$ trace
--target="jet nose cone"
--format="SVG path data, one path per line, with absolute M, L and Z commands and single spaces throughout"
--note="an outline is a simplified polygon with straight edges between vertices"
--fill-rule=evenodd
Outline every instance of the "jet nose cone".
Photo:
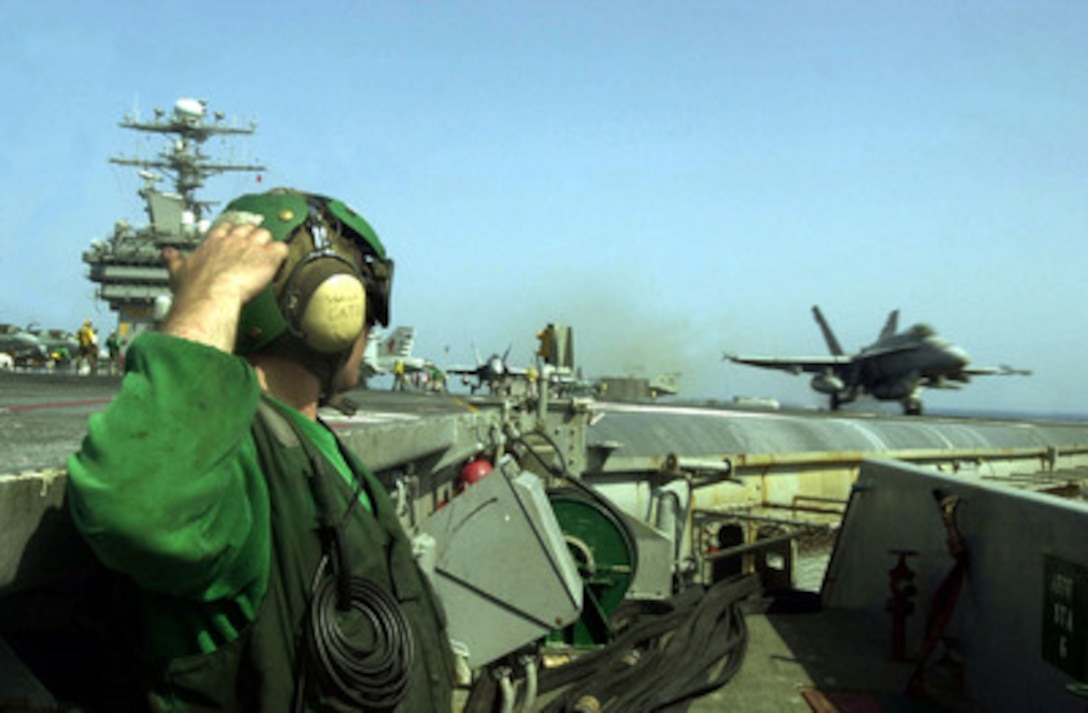
M 964 366 L 970 362 L 970 358 L 966 351 L 960 347 L 952 345 L 948 348 L 946 354 L 959 366 Z

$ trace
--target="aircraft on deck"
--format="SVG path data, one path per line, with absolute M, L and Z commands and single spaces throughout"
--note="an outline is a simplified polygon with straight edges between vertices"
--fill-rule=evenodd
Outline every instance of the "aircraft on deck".
M 649 381 L 650 389 L 657 395 L 675 395 L 679 393 L 680 372 L 661 373 Z
M 511 367 L 507 361 L 510 351 L 509 347 L 502 356 L 495 352 L 485 360 L 481 359 L 478 349 L 476 355 L 476 365 L 471 367 L 463 366 L 455 366 L 445 369 L 447 374 L 461 376 L 462 383 L 470 388 L 471 393 L 475 394 L 477 390 L 486 387 L 490 393 L 502 393 L 509 384 L 510 379 L 517 378 L 528 379 L 530 375 L 529 368 Z
M 80 347 L 79 340 L 72 332 L 61 329 L 49 329 L 43 330 L 32 325 L 27 329 L 38 338 L 55 364 L 60 365 L 66 364 L 78 356 Z
M 402 362 L 403 372 L 407 374 L 423 371 L 431 367 L 432 363 L 423 357 L 412 355 L 415 327 L 401 326 L 393 330 L 387 338 L 378 328 L 371 331 L 365 348 L 362 367 L 364 377 L 368 378 L 374 376 L 395 373 L 397 362 Z
M 45 364 L 50 358 L 46 347 L 38 337 L 29 331 L 10 324 L 0 324 L 0 353 L 10 356 L 12 366 L 25 366 L 29 365 L 38 366 Z M 7 360 L 3 360 L 6 365 Z
M 876 341 L 854 354 L 846 354 L 818 307 L 813 305 L 812 311 L 831 352 L 830 356 L 793 357 L 749 356 L 726 353 L 722 357 L 739 364 L 786 371 L 793 374 L 808 373 L 814 374 L 810 385 L 814 390 L 830 397 L 830 408 L 835 410 L 865 393 L 879 400 L 895 400 L 901 402 L 905 414 L 922 414 L 921 388 L 960 389 L 972 376 L 995 375 L 1030 375 L 1030 371 L 1015 369 L 1007 366 L 993 367 L 970 366 L 970 357 L 963 349 L 941 337 L 929 325 L 917 324 L 902 332 L 898 332 L 898 309 L 891 312 Z

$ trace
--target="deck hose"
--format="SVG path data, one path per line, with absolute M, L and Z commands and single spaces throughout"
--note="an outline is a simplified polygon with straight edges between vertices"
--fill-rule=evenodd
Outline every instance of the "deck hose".
M 573 713 L 584 700 L 598 701 L 602 712 L 646 713 L 663 709 L 708 693 L 727 683 L 739 670 L 747 648 L 748 634 L 740 602 L 761 589 L 756 575 L 742 575 L 718 583 L 708 588 L 696 587 L 684 591 L 668 601 L 664 611 L 646 609 L 636 614 L 610 645 L 587 654 L 564 666 L 547 670 L 540 676 L 540 694 L 562 689 L 544 709 L 545 713 Z

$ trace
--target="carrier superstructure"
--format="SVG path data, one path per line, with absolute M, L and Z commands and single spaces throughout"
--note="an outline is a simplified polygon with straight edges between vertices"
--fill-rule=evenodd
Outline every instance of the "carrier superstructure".
M 253 135 L 257 126 L 254 121 L 242 126 L 235 122 L 228 123 L 224 114 L 215 111 L 209 118 L 206 100 L 179 99 L 171 112 L 156 108 L 153 119 L 146 121 L 127 115 L 118 125 L 124 129 L 163 135 L 167 144 L 154 158 L 117 156 L 110 158 L 110 163 L 138 168 L 143 183 L 138 192 L 143 201 L 150 222 L 144 227 L 135 227 L 127 220 L 118 220 L 109 239 L 95 241 L 83 255 L 83 261 L 89 265 L 88 279 L 98 284 L 97 297 L 107 302 L 111 310 L 117 313 L 120 334 L 128 339 L 155 322 L 157 305 L 160 313 L 169 295 L 169 279 L 160 257 L 161 247 L 174 246 L 184 253 L 193 250 L 199 243 L 208 223 L 209 210 L 215 203 L 197 197 L 209 177 L 228 172 L 261 172 L 266 168 L 258 163 L 218 162 L 201 150 L 209 138 Z M 159 186 L 167 178 L 173 184 L 168 191 Z

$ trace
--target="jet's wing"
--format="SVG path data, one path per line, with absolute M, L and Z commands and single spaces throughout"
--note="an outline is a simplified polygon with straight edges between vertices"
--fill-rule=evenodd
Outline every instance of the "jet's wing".
M 779 370 L 794 374 L 807 373 L 822 373 L 849 365 L 852 361 L 852 357 L 844 355 L 835 355 L 812 357 L 785 357 L 740 355 L 725 353 L 722 357 L 735 363 L 763 368 Z
M 992 376 L 990 375 L 1002 376 L 1017 375 L 1028 376 L 1032 375 L 1032 370 L 1017 369 L 1007 365 L 1001 365 L 997 367 L 968 366 L 962 369 L 962 373 L 971 376 Z
M 1001 365 L 996 367 L 984 366 L 965 366 L 955 372 L 926 377 L 920 384 L 927 388 L 933 388 L 956 389 L 961 388 L 958 384 L 953 384 L 949 382 L 967 383 L 975 376 L 1009 376 L 1014 375 L 1029 376 L 1033 374 L 1031 370 L 1016 369 L 1007 365 Z

